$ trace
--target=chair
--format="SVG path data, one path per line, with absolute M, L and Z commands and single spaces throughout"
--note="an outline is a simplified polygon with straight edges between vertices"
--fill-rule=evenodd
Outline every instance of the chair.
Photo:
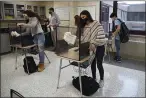
M 21 98 L 25 98 L 25 97 L 21 95 L 21 94 L 16 91 L 12 89 L 10 89 L 10 94 L 11 98 L 17 98 L 15 97 Z

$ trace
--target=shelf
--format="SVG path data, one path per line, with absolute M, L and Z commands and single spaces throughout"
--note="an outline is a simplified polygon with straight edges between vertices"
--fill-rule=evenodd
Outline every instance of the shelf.
M 6 10 L 14 10 L 14 8 L 3 8 Z

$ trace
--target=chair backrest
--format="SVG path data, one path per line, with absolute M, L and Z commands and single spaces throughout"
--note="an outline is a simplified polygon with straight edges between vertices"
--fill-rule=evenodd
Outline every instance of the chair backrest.
M 10 89 L 10 94 L 11 98 L 26 98 L 21 95 L 21 94 L 16 91 L 12 89 Z

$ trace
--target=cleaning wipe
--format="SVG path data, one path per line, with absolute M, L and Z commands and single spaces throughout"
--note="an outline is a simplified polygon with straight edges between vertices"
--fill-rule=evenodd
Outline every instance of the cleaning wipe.
M 71 32 L 66 32 L 64 35 L 64 40 L 69 44 L 70 44 L 74 45 L 77 37 L 76 36 L 71 34 Z

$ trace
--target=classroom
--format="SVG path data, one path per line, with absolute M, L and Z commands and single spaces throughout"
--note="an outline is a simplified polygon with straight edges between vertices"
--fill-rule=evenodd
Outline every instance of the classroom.
M 146 1 L 127 1 L 87 0 L 62 0 L 28 1 L 22 0 L 6 1 L 2 0 L 0 3 L 0 57 L 1 67 L 0 65 L 1 73 L 1 97 L 9 97 L 13 98 L 17 97 L 21 98 L 32 97 L 145 97 L 145 37 L 146 31 L 145 27 L 146 15 L 145 11 Z

